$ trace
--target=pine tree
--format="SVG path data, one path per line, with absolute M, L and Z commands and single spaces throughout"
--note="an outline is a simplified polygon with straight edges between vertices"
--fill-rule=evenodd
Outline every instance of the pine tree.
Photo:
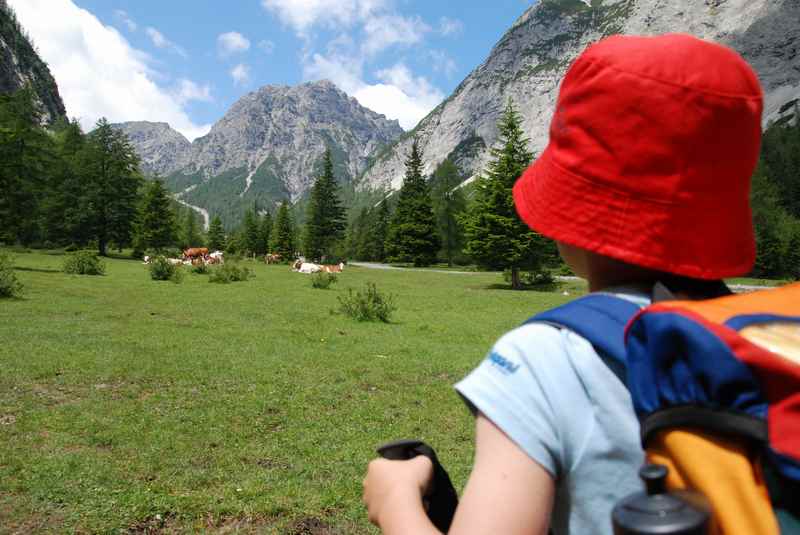
M 413 262 L 415 266 L 426 266 L 434 262 L 439 248 L 439 242 L 428 184 L 422 174 L 422 157 L 416 137 L 405 163 L 406 169 L 404 182 L 400 192 L 397 207 L 391 222 L 386 243 L 388 259 L 394 262 Z
M 77 120 L 66 123 L 62 123 L 57 126 L 54 137 L 56 158 L 53 168 L 54 190 L 53 195 L 43 204 L 45 234 L 47 240 L 57 244 L 69 244 L 86 245 L 91 238 L 91 231 L 86 204 L 86 192 L 87 186 L 80 167 L 82 155 L 86 145 L 86 138 Z
M 784 265 L 786 274 L 794 280 L 800 280 L 800 225 L 795 225 L 789 238 L 784 259 Z
M 491 150 L 492 157 L 483 176 L 476 183 L 476 196 L 469 211 L 460 219 L 464 227 L 465 252 L 483 267 L 498 270 L 510 269 L 512 277 L 512 289 L 522 289 L 519 273 L 521 269 L 539 270 L 548 247 L 543 237 L 533 232 L 520 220 L 515 209 L 512 193 L 514 183 L 531 161 L 532 153 L 527 149 L 528 141 L 524 136 L 520 124 L 520 118 L 510 99 L 498 123 L 500 146 Z
M 311 190 L 304 235 L 303 242 L 305 256 L 313 260 L 321 260 L 330 255 L 335 244 L 342 239 L 345 227 L 345 212 L 338 195 L 338 187 L 333 172 L 333 164 L 330 149 L 326 149 L 323 159 L 323 167 L 321 175 L 317 178 Z
M 259 238 L 259 249 L 258 254 L 262 255 L 262 256 L 270 252 L 271 238 L 273 223 L 272 217 L 270 212 L 266 211 L 262 218 L 260 227 Z
M 272 251 L 280 255 L 285 260 L 294 258 L 295 254 L 295 249 L 294 230 L 288 203 L 287 201 L 283 201 L 276 215 L 274 228 L 272 234 L 273 243 L 272 244 Z
M 135 227 L 135 248 L 140 251 L 152 250 L 160 252 L 174 244 L 176 240 L 176 227 L 169 194 L 159 179 L 154 179 L 148 183 L 145 189 L 144 197 L 140 205 Z
M 457 168 L 449 159 L 445 159 L 437 168 L 433 177 L 433 200 L 437 223 L 437 227 L 441 240 L 443 252 L 449 266 L 452 266 L 454 256 L 461 250 L 462 242 L 462 233 L 458 218 L 466 207 L 466 201 L 462 191 L 458 187 L 462 181 Z
M 225 242 L 225 235 L 220 216 L 216 215 L 211 220 L 208 232 L 208 246 L 211 251 L 224 250 L 226 245 Z

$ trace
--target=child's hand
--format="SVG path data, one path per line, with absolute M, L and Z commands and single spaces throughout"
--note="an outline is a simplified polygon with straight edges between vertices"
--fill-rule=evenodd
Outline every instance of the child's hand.
M 433 463 L 426 457 L 421 455 L 409 460 L 397 461 L 378 458 L 369 463 L 367 474 L 363 482 L 364 491 L 363 500 L 368 510 L 369 520 L 374 524 L 380 526 L 384 524 L 387 516 L 393 513 L 401 514 L 412 513 L 407 509 L 418 507 L 419 511 L 424 509 L 422 499 L 429 487 L 433 476 Z

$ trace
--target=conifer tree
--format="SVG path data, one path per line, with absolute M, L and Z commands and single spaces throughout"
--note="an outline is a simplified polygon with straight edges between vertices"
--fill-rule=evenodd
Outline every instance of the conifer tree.
M 49 241 L 58 244 L 70 244 L 85 245 L 91 238 L 91 232 L 85 199 L 87 186 L 82 175 L 80 165 L 82 156 L 86 143 L 86 137 L 76 119 L 72 121 L 59 124 L 54 135 L 56 159 L 53 166 L 53 194 L 43 203 L 45 233 Z
M 169 194 L 159 179 L 154 179 L 147 184 L 139 209 L 135 227 L 135 248 L 139 251 L 151 250 L 160 252 L 174 244 L 176 240 L 176 227 Z
M 295 254 L 295 249 L 294 230 L 288 203 L 288 201 L 283 201 L 276 215 L 274 227 L 272 234 L 273 243 L 272 247 L 272 251 L 281 255 L 282 258 L 286 260 L 294 258 Z
M 264 255 L 270 252 L 271 238 L 273 223 L 272 217 L 270 212 L 266 211 L 261 220 L 259 236 L 259 250 L 257 254 Z
M 512 288 L 521 290 L 522 286 L 519 273 L 521 269 L 539 270 L 548 247 L 542 236 L 530 230 L 518 216 L 513 201 L 512 190 L 514 183 L 531 161 L 533 155 L 528 149 L 528 141 L 524 136 L 520 124 L 520 118 L 510 99 L 498 123 L 499 135 L 499 146 L 492 149 L 492 157 L 483 176 L 478 179 L 476 186 L 476 196 L 469 211 L 460 219 L 464 226 L 465 250 L 479 265 L 491 269 L 499 270 L 510 269 L 512 277 Z
M 330 255 L 336 243 L 342 239 L 345 227 L 345 212 L 338 195 L 338 187 L 333 172 L 333 164 L 330 149 L 326 149 L 323 159 L 323 167 L 321 175 L 317 178 L 311 190 L 310 199 L 303 238 L 304 253 L 309 259 L 319 260 Z
M 458 187 L 462 181 L 457 168 L 449 159 L 445 159 L 437 168 L 433 177 L 433 199 L 438 231 L 441 239 L 443 253 L 448 265 L 452 266 L 454 256 L 461 250 L 462 242 L 462 231 L 458 218 L 466 208 L 466 201 L 462 191 Z
M 41 115 L 35 103 L 33 91 L 29 86 L 10 95 L 0 95 L 0 237 L 10 242 L 17 241 L 24 243 L 30 243 L 40 238 L 40 231 L 38 218 L 40 199 L 47 194 L 48 183 L 44 177 L 48 176 L 52 158 L 52 143 L 50 138 L 41 126 Z
M 95 130 L 89 134 L 83 169 L 89 184 L 86 203 L 90 215 L 93 236 L 97 241 L 99 254 L 104 257 L 109 242 L 113 241 L 119 245 L 126 245 L 130 242 L 138 199 L 138 191 L 142 180 L 138 170 L 139 159 L 124 132 L 112 128 L 105 118 L 101 118 L 98 122 Z
M 391 262 L 412 262 L 416 266 L 426 266 L 434 262 L 439 248 L 439 242 L 428 184 L 422 174 L 422 155 L 416 137 L 405 163 L 406 169 L 404 182 L 401 188 L 397 207 L 391 222 L 386 242 L 387 256 Z
M 225 235 L 220 216 L 216 215 L 211 220 L 208 232 L 208 246 L 211 251 L 224 250 L 226 245 L 225 242 Z
M 391 217 L 388 202 L 385 198 L 378 205 L 374 210 L 374 219 L 369 230 L 368 241 L 368 248 L 370 259 L 375 261 L 382 262 L 386 260 L 385 248 L 385 244 L 388 234 Z
M 258 219 L 253 209 L 250 209 L 246 211 L 241 231 L 242 233 L 242 247 L 248 255 L 256 255 L 260 248 L 261 231 Z
M 196 213 L 192 208 L 187 208 L 183 220 L 183 229 L 181 241 L 181 247 L 184 248 L 203 246 L 203 238 L 200 231 Z

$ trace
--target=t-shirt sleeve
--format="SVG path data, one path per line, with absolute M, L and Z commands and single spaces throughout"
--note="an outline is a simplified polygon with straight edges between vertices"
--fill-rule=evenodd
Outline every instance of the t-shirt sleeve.
M 532 458 L 556 478 L 571 467 L 571 444 L 584 441 L 576 433 L 584 437 L 591 427 L 591 406 L 582 406 L 581 393 L 583 389 L 567 354 L 567 343 L 564 332 L 553 326 L 535 323 L 522 326 L 504 335 L 492 348 L 480 365 L 454 387 L 474 411 L 479 411 L 495 424 Z

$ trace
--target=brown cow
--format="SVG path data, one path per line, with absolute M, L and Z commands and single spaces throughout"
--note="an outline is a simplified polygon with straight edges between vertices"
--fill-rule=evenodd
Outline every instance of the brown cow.
M 276 264 L 281 262 L 282 258 L 283 257 L 279 254 L 275 253 L 276 254 L 269 254 L 265 255 L 264 260 L 266 264 Z
M 200 248 L 189 248 L 183 251 L 183 258 L 188 260 L 189 259 L 193 259 L 198 257 L 202 258 L 209 254 L 208 248 L 202 247 Z
M 328 273 L 339 273 L 343 271 L 344 267 L 344 263 L 337 264 L 329 265 L 324 264 L 320 265 L 322 271 Z

